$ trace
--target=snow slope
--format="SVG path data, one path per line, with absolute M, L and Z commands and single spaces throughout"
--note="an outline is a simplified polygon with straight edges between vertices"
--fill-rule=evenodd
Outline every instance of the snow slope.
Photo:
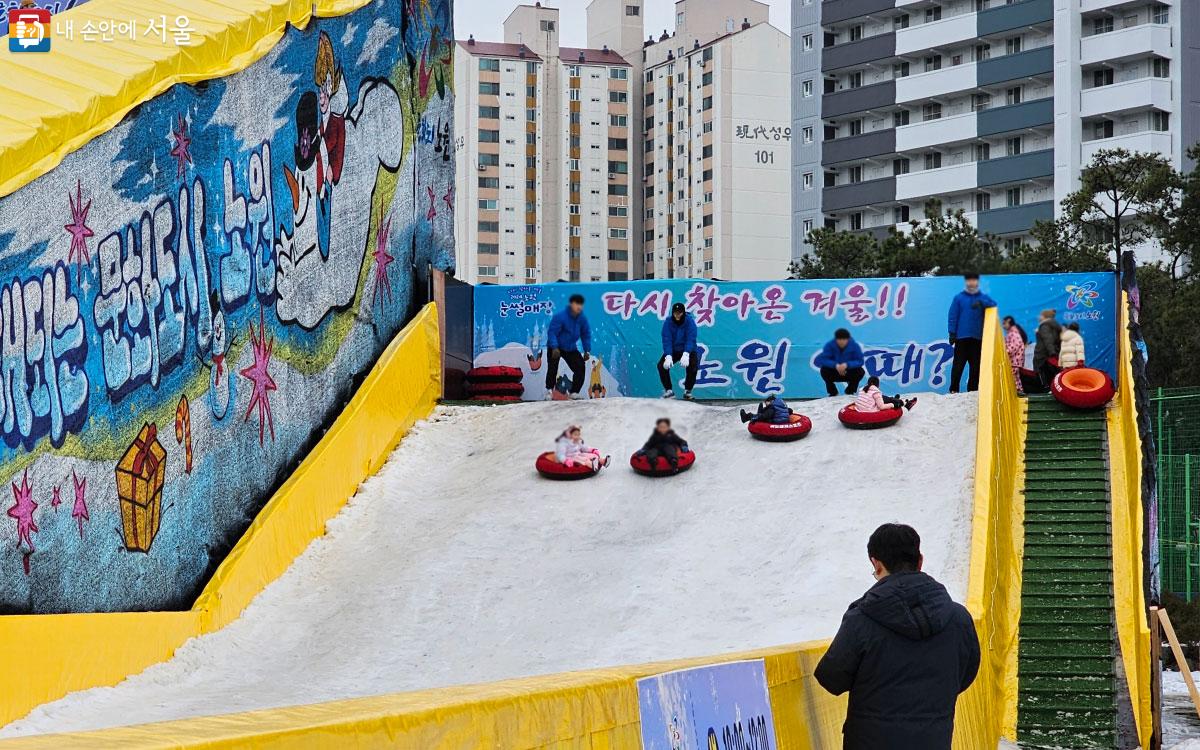
M 88 729 L 492 680 L 525 675 L 726 652 L 832 636 L 847 604 L 873 583 L 864 547 L 869 533 L 883 521 L 909 522 L 922 534 L 926 569 L 963 600 L 969 563 L 976 397 L 926 395 L 895 429 L 850 432 L 835 421 L 845 397 L 801 404 L 816 426 L 809 438 L 793 444 L 768 444 L 749 439 L 733 408 L 631 399 L 527 404 L 493 408 L 442 408 L 411 432 L 378 475 L 369 480 L 319 539 L 233 623 L 220 632 L 187 642 L 173 658 L 117 685 L 72 694 L 3 729 L 0 736 Z M 568 422 L 583 424 L 585 440 L 613 454 L 613 468 L 582 482 L 551 482 L 535 475 L 532 462 Z M 684 475 L 658 480 L 633 475 L 626 462 L 660 415 L 668 415 L 698 453 L 697 467 Z

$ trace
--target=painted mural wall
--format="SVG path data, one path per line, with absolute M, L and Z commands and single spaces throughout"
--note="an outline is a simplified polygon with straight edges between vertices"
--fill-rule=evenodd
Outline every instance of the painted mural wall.
M 0 523 L 0 613 L 186 609 L 222 558 L 352 393 L 357 381 L 423 299 L 428 266 L 447 268 L 453 263 L 452 32 L 450 0 L 377 0 L 358 11 L 291 30 L 267 56 L 239 74 L 193 86 L 177 86 L 133 111 L 119 126 L 67 157 L 59 167 L 0 201 L 0 479 L 6 491 Z

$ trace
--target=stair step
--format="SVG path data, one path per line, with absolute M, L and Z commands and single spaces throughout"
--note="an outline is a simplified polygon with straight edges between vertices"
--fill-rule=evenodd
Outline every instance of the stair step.
M 1042 643 L 1057 642 L 1069 642 L 1108 643 L 1112 637 L 1113 633 L 1111 622 L 1093 621 L 1083 624 L 1075 622 L 1049 621 L 1027 621 L 1023 614 L 1019 628 L 1019 640 Z
M 1108 491 L 1098 491 L 1069 489 L 1065 490 L 1061 489 L 1051 490 L 1041 489 L 1031 490 L 1026 488 L 1024 495 L 1027 505 L 1043 502 L 1056 502 L 1093 503 L 1095 508 L 1107 514 L 1108 509 Z
M 1058 592 L 1051 595 L 1041 594 L 1035 590 L 1027 590 L 1022 592 L 1022 611 L 1039 612 L 1043 610 L 1068 610 L 1073 611 L 1098 609 L 1107 611 L 1113 606 L 1113 598 L 1110 591 L 1103 589 L 1095 591 L 1079 592 Z
M 1108 680 L 1114 679 L 1113 664 L 1109 661 L 1092 657 L 1081 658 L 1077 657 L 1038 656 L 1029 655 L 1021 658 L 1018 669 L 1019 679 L 1030 677 L 1096 677 Z
M 1106 472 L 1107 468 L 1103 461 L 1095 459 L 1064 459 L 1059 458 L 1052 460 L 1026 460 L 1025 466 L 1026 476 L 1048 474 L 1061 474 L 1065 472 L 1073 476 L 1086 473 L 1090 476 L 1097 472 Z
M 1025 584 L 1034 584 L 1038 586 L 1073 586 L 1083 584 L 1095 586 L 1106 586 L 1112 588 L 1111 568 L 1106 565 L 1083 568 L 1066 569 L 1053 560 L 1048 564 L 1040 564 L 1036 561 L 1026 561 L 1024 565 L 1023 576 Z
M 1049 534 L 1075 533 L 1084 534 L 1099 534 L 1107 537 L 1110 533 L 1110 523 L 1106 520 L 1096 520 L 1089 514 L 1076 514 L 1073 518 L 1061 519 L 1051 514 L 1037 512 L 1027 515 L 1025 525 L 1025 533 L 1026 537 L 1032 534 L 1044 535 Z
M 1076 560 L 1098 560 L 1104 562 L 1107 568 L 1110 564 L 1107 557 L 1108 548 L 1102 545 L 1043 545 L 1031 544 L 1027 542 L 1024 558 L 1027 561 L 1042 559 L 1061 558 Z M 1058 561 L 1060 565 L 1069 564 Z
M 1049 514 L 1068 513 L 1075 514 L 1072 518 L 1081 520 L 1078 514 L 1091 514 L 1094 519 L 1107 519 L 1109 510 L 1107 500 L 1101 499 L 1065 498 L 1060 496 L 1031 498 L 1026 495 L 1025 502 L 1027 519 L 1036 517 L 1036 514 Z
M 1045 726 L 1018 724 L 1017 738 L 1023 750 L 1037 750 L 1044 748 L 1058 750 L 1082 750 L 1086 748 L 1111 748 L 1115 746 L 1116 738 L 1115 728 L 1101 728 L 1088 725 L 1079 725 L 1069 724 L 1062 721 L 1054 721 Z
M 1026 693 L 1022 690 L 1018 702 L 1018 711 L 1030 711 L 1053 710 L 1077 712 L 1103 711 L 1108 710 L 1115 714 L 1115 693 L 1087 693 L 1077 692 L 1068 694 L 1052 693 Z
M 1113 597 L 1112 584 L 1106 580 L 1083 580 L 1067 581 L 1036 579 L 1031 580 L 1026 573 L 1022 594 L 1022 600 L 1043 598 L 1056 599 L 1079 597 L 1085 597 L 1089 599 L 1105 599 L 1111 604 Z
M 1048 527 L 1027 524 L 1024 536 L 1026 545 L 1044 545 L 1053 543 L 1064 544 L 1091 545 L 1100 545 L 1107 548 L 1111 545 L 1107 527 L 1097 531 L 1088 531 L 1072 529 L 1065 529 L 1061 526 Z
M 1025 488 L 1026 493 L 1035 492 L 1090 492 L 1094 495 L 1108 496 L 1108 482 L 1103 479 L 1086 479 L 1074 480 L 1067 478 L 1051 477 L 1041 478 L 1037 475 L 1026 475 Z
M 1112 644 L 1108 641 L 1100 642 L 1077 641 L 1041 640 L 1029 640 L 1021 639 L 1019 643 L 1019 658 L 1042 656 L 1053 657 L 1085 659 L 1099 659 L 1110 660 L 1114 657 Z
M 1112 681 L 1103 677 L 1091 676 L 1063 675 L 1055 676 L 1022 676 L 1018 679 L 1020 692 L 1072 692 L 1103 693 L 1115 696 L 1116 689 Z

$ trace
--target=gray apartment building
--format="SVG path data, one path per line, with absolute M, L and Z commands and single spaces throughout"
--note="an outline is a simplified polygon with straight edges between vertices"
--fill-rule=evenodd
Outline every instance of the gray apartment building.
M 1097 150 L 1113 148 L 1160 153 L 1181 166 L 1186 149 L 1199 139 L 1200 0 L 792 0 L 793 252 L 796 257 L 808 251 L 807 232 L 822 226 L 886 236 L 890 226 L 905 231 L 924 214 L 926 203 L 937 198 L 945 209 L 962 210 L 979 229 L 1013 244 L 1026 240 L 1036 220 L 1053 218 L 1060 201 L 1078 185 L 1079 171 Z

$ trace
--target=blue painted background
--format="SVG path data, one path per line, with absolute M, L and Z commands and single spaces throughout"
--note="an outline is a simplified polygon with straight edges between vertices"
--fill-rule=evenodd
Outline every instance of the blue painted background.
M 189 607 L 209 575 L 276 487 L 352 395 L 356 375 L 368 369 L 424 296 L 424 269 L 453 265 L 452 33 L 450 0 L 378 0 L 353 13 L 290 30 L 264 58 L 238 74 L 201 84 L 176 86 L 138 108 L 118 126 L 66 157 L 59 167 L 0 201 L 0 489 L 0 613 L 145 610 Z M 113 469 L 146 422 L 155 424 L 166 455 L 161 527 L 148 552 L 128 550 Z M 322 116 L 316 61 L 323 46 L 342 75 Z M 176 413 L 187 397 L 193 466 L 187 470 L 187 439 L 176 439 Z
M 605 384 L 608 395 L 657 396 L 661 391 L 655 367 L 662 356 L 659 330 L 673 302 L 682 301 L 698 322 L 702 361 L 695 394 L 700 398 L 749 398 L 776 391 L 792 397 L 824 397 L 826 389 L 812 360 L 838 327 L 846 327 L 865 350 L 868 373 L 881 377 L 885 391 L 948 391 L 952 349 L 946 337 L 949 301 L 964 285 L 961 277 L 755 282 L 713 282 L 685 280 L 477 287 L 475 291 L 475 363 L 519 365 L 526 373 L 526 398 L 541 398 L 544 370 L 533 371 L 529 353 L 544 350 L 548 320 L 575 293 L 584 294 L 594 339 L 589 374 Z M 1060 323 L 1079 322 L 1086 345 L 1088 364 L 1115 373 L 1116 282 L 1112 274 L 1056 274 L 985 276 L 980 287 L 997 301 L 1001 315 L 1013 315 L 1032 341 L 1041 309 L 1056 308 Z M 672 376 L 682 381 L 682 369 L 675 368 Z M 599 357 L 602 373 L 592 372 Z
M 749 660 L 676 671 L 639 679 L 637 683 L 643 750 L 744 750 L 750 748 L 778 748 L 763 660 Z

